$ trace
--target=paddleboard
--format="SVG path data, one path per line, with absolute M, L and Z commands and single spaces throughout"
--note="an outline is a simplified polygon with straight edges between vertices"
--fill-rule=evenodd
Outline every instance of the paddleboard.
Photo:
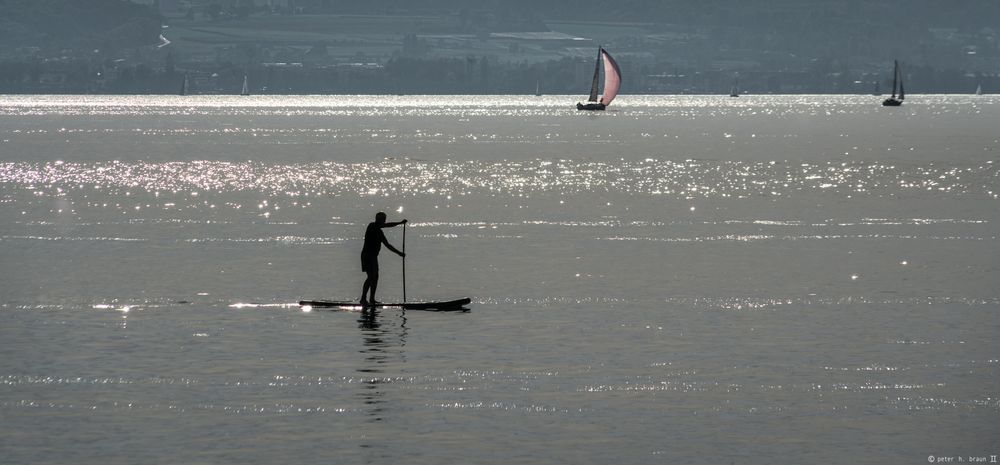
M 471 303 L 471 298 L 465 298 L 448 301 L 425 302 L 387 303 L 380 303 L 374 306 L 376 308 L 399 308 L 411 310 L 454 311 L 459 310 L 467 310 L 464 306 Z M 355 308 L 363 308 L 359 302 L 343 302 L 323 300 L 304 300 L 299 302 L 299 306 L 308 306 L 316 308 L 342 307 Z

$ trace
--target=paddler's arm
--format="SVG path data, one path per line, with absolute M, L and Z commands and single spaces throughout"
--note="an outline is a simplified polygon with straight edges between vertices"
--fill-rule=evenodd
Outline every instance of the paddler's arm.
M 383 239 L 382 243 L 391 251 L 395 253 L 401 257 L 405 257 L 405 253 L 402 252 L 393 247 L 391 244 L 389 244 L 387 240 L 383 237 Z
M 405 219 L 401 220 L 403 221 L 395 222 L 387 222 L 381 227 L 385 228 L 394 227 L 409 222 Z

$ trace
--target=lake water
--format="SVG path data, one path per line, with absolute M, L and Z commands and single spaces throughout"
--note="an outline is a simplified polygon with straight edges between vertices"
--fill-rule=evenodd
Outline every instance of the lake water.
M 0 461 L 6 464 L 393 463 L 424 464 L 927 463 L 929 457 L 980 457 L 1000 454 L 1000 96 L 912 95 L 901 108 L 885 108 L 872 96 L 622 96 L 607 113 L 577 112 L 575 96 L 437 97 L 0 96 Z M 392 220 L 407 218 L 405 279 L 408 300 L 472 298 L 469 312 L 333 311 L 300 308 L 298 299 L 358 299 L 363 278 L 358 257 L 365 226 L 380 209 Z M 379 297 L 389 302 L 402 299 L 403 262 L 384 250 Z M 389 241 L 401 248 L 404 230 L 386 229 Z

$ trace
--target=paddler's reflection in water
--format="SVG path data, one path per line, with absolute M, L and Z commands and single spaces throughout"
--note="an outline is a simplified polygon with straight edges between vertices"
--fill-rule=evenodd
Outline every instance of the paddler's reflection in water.
M 358 327 L 362 330 L 363 340 L 363 362 L 359 370 L 361 381 L 361 390 L 359 394 L 366 407 L 371 409 L 367 412 L 372 421 L 382 421 L 385 411 L 385 388 L 393 378 L 385 374 L 386 369 L 394 361 L 405 361 L 402 349 L 405 343 L 407 329 L 405 312 L 401 312 L 398 327 L 395 323 L 395 319 L 390 317 L 388 321 L 383 321 L 383 317 L 377 308 L 368 307 L 361 311 L 358 321 Z

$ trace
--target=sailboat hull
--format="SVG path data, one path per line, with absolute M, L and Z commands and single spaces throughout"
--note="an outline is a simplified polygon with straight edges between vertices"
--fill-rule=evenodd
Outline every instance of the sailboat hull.
M 590 102 L 585 104 L 583 103 L 577 103 L 577 110 L 583 110 L 602 111 L 606 109 L 606 105 L 596 102 Z
M 902 104 L 902 100 L 899 100 L 894 98 L 885 99 L 882 103 L 883 106 L 901 106 Z

